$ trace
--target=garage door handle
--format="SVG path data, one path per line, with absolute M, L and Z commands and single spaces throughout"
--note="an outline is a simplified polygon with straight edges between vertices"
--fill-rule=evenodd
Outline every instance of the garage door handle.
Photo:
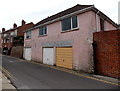
M 63 61 L 64 63 L 64 60 Z

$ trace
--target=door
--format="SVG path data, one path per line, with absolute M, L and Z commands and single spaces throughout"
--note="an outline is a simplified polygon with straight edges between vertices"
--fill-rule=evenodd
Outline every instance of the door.
M 24 54 L 25 60 L 31 60 L 31 48 L 25 48 L 24 50 Z
M 72 51 L 72 47 L 67 47 L 65 48 L 56 48 L 56 65 L 62 67 L 72 69 L 72 58 L 73 60 Z
M 54 48 L 43 48 L 43 62 L 44 64 L 55 65 L 54 56 Z

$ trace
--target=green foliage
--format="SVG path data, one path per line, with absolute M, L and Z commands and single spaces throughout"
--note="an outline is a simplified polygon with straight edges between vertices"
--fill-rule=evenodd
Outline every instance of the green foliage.
M 18 36 L 13 38 L 15 39 L 13 40 L 24 40 L 24 37 L 22 36 Z
M 16 36 L 18 37 L 14 37 L 13 40 L 13 46 L 23 46 L 24 44 L 24 37 L 22 36 Z

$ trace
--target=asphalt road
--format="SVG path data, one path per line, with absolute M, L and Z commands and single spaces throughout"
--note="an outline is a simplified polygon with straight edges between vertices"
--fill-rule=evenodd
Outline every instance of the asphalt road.
M 105 83 L 100 81 L 94 80 L 87 78 L 72 74 L 55 69 L 47 67 L 41 65 L 28 62 L 17 60 L 19 59 L 12 58 L 7 56 L 3 56 L 2 59 L 2 64 L 3 68 L 5 68 L 11 75 L 12 73 L 12 77 L 10 78 L 14 85 L 19 89 L 118 89 L 118 86 L 109 84 L 110 83 Z

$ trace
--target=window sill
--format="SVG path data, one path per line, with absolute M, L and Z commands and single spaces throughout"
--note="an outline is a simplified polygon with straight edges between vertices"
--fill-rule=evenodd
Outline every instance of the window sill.
M 38 38 L 40 37 L 44 37 L 48 35 L 46 34 L 44 35 L 39 35 Z
M 79 30 L 79 28 L 73 28 L 73 29 L 62 31 L 60 32 L 63 33 L 70 32 Z

